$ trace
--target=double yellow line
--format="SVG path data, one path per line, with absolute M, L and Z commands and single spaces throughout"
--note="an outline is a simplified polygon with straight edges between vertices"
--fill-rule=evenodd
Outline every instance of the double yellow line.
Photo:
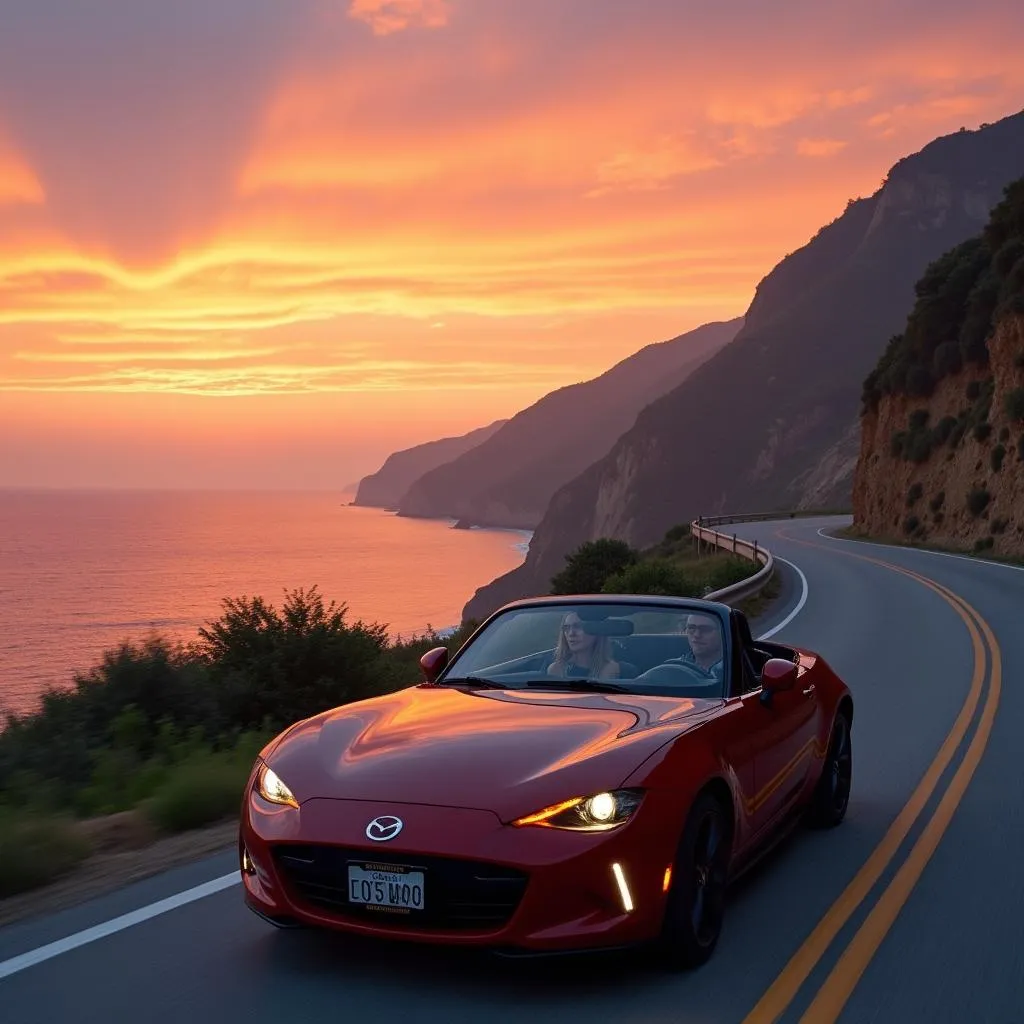
M 837 961 L 800 1020 L 802 1024 L 829 1024 L 836 1021 L 927 865 L 964 794 L 987 745 L 1000 696 L 1002 672 L 1000 648 L 990 627 L 977 611 L 957 594 L 927 577 L 891 563 L 846 551 L 842 554 L 873 563 L 911 578 L 935 592 L 952 607 L 968 628 L 973 648 L 974 666 L 969 693 L 949 733 L 921 781 L 874 851 L 746 1018 L 742 1024 L 772 1024 L 785 1012 L 832 942 L 881 877 L 935 791 L 942 776 L 968 732 L 982 697 L 986 675 L 989 681 L 981 715 L 969 746 L 932 816 L 897 871 Z M 820 546 L 787 536 L 790 541 L 815 547 Z

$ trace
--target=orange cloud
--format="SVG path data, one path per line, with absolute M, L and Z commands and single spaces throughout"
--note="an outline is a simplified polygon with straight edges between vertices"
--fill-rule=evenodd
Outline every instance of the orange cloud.
M 845 141 L 825 138 L 817 139 L 806 139 L 800 139 L 797 145 L 797 152 L 801 155 L 811 157 L 827 157 L 835 155 L 845 149 L 849 143 Z
M 450 4 L 445 0 L 350 0 L 349 16 L 370 25 L 375 35 L 386 35 L 414 26 L 433 28 L 443 27 L 447 23 L 450 13 Z
M 313 408 L 321 430 L 415 442 L 504 415 L 563 384 L 593 376 L 642 345 L 744 310 L 760 277 L 842 211 L 848 198 L 872 192 L 893 162 L 941 134 L 1012 113 L 1024 88 L 1024 68 L 1013 47 L 1024 21 L 1020 5 L 985 19 L 914 0 L 929 17 L 887 10 L 885 29 L 796 0 L 789 13 L 746 0 L 749 39 L 736 37 L 734 17 L 711 7 L 697 15 L 660 3 L 642 18 L 620 0 L 562 0 L 558 3 L 290 0 L 287 4 L 221 0 L 217 23 L 238 41 L 228 67 L 220 50 L 197 48 L 208 3 L 186 0 L 167 6 L 162 30 L 130 0 L 97 0 L 97 12 L 120 4 L 118 19 L 73 13 L 71 29 L 23 9 L 0 37 L 0 94 L 9 97 L 0 165 L 0 406 L 43 409 L 129 407 L 138 424 L 148 423 L 146 399 L 250 438 L 270 427 L 297 438 Z M 85 69 L 67 70 L 85 32 L 97 59 Z M 104 110 L 100 121 L 75 117 L 78 108 Z M 822 34 L 812 47 L 804 30 L 812 23 Z

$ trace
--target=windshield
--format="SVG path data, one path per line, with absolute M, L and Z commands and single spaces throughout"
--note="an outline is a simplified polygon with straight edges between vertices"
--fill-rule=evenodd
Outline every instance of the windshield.
M 718 614 L 698 605 L 635 603 L 574 603 L 569 601 L 508 610 L 497 617 L 457 656 L 439 681 L 443 685 L 495 685 L 508 689 L 543 688 L 712 697 L 725 696 L 725 622 Z

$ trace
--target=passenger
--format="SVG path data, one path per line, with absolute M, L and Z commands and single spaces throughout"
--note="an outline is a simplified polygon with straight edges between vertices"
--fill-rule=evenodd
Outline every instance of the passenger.
M 554 660 L 547 670 L 550 676 L 601 679 L 619 676 L 620 666 L 612 657 L 609 637 L 603 635 L 599 636 L 585 632 L 583 625 L 578 615 L 572 611 L 563 620 Z
M 690 647 L 690 652 L 678 658 L 668 660 L 668 664 L 684 662 L 695 664 L 719 680 L 724 679 L 724 656 L 722 628 L 719 620 L 713 615 L 701 613 L 690 613 L 682 630 L 686 636 Z

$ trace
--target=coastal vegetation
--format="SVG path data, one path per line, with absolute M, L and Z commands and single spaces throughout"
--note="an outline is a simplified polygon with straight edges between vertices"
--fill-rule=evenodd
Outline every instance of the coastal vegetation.
M 46 883 L 74 867 L 92 852 L 82 822 L 131 812 L 138 828 L 154 836 L 196 828 L 237 815 L 245 783 L 259 750 L 287 725 L 332 707 L 396 690 L 420 680 L 419 656 L 440 643 L 456 650 L 478 625 L 468 621 L 451 634 L 429 629 L 421 636 L 391 639 L 386 626 L 350 620 L 346 605 L 329 602 L 316 589 L 287 591 L 280 608 L 259 597 L 225 598 L 220 617 L 204 626 L 193 643 L 181 644 L 156 635 L 140 643 L 125 643 L 106 652 L 97 666 L 74 677 L 72 686 L 45 691 L 35 713 L 9 717 L 0 737 L 0 898 Z M 613 540 L 588 543 L 567 559 L 565 569 L 552 581 L 551 592 L 630 592 L 697 596 L 750 575 L 751 562 L 733 555 L 698 550 L 686 526 L 676 528 L 651 549 L 639 552 Z

